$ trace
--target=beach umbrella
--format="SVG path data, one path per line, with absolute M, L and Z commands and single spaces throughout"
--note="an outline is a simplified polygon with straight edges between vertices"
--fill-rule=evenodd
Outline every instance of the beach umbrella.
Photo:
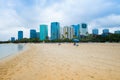
M 73 42 L 79 42 L 79 39 L 73 39 Z

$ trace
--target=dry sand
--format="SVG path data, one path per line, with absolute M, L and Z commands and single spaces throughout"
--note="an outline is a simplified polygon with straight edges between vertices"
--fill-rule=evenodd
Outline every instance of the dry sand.
M 72 45 L 74 44 L 63 44 L 59 46 L 58 44 L 26 44 L 30 47 L 28 49 L 13 57 L 5 60 L 0 61 L 0 80 L 120 80 L 120 44 L 114 43 L 82 43 L 77 47 Z

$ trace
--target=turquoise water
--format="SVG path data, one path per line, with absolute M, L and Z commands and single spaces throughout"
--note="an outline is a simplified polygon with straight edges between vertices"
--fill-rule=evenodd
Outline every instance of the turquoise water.
M 25 44 L 0 44 L 0 59 L 4 58 L 11 55 L 16 54 L 20 51 L 22 51 L 24 48 Z

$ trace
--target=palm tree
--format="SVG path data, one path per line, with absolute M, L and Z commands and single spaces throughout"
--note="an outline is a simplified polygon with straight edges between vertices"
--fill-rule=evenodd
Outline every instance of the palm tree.
M 62 37 L 63 40 L 65 38 L 63 34 Z
M 68 32 L 65 32 L 65 34 L 68 38 Z
M 74 34 L 73 37 L 74 39 L 77 38 Z

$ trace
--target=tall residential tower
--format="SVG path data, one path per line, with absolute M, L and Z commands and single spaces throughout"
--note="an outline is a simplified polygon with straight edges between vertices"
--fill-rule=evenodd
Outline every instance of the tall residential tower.
M 86 23 L 82 23 L 80 29 L 80 35 L 83 36 L 87 36 L 88 35 L 88 31 L 87 24 Z
M 31 29 L 30 32 L 30 38 L 37 38 L 37 34 L 35 29 Z
M 52 22 L 51 25 L 51 40 L 55 40 L 60 39 L 60 23 L 58 22 Z
M 80 38 L 80 25 L 78 24 L 76 25 L 72 25 L 74 32 L 74 38 Z
M 99 30 L 97 29 L 93 29 L 92 32 L 93 35 L 98 35 L 99 34 Z
M 46 40 L 48 39 L 48 25 L 43 25 L 45 24 L 41 25 L 40 26 L 40 40 L 43 40 L 41 41 Z
M 63 29 L 63 34 L 64 38 L 71 39 L 73 39 L 74 35 L 74 30 L 72 26 L 65 26 Z
M 109 29 L 103 29 L 103 31 L 102 35 L 105 36 L 109 35 Z
M 18 40 L 24 39 L 23 38 L 23 31 L 18 31 Z

